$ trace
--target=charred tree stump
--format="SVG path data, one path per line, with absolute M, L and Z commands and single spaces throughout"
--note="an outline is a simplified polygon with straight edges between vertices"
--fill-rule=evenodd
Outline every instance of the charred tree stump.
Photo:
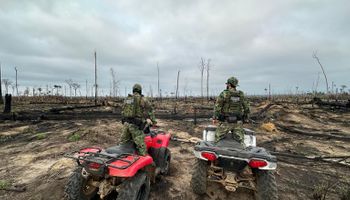
M 2 112 L 6 113 L 10 113 L 11 111 L 11 104 L 12 98 L 11 94 L 6 94 L 5 97 L 5 104 L 4 111 Z

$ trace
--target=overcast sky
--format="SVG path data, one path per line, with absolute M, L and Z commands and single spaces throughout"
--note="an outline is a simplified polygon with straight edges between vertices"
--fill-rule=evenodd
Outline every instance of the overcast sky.
M 65 85 L 64 80 L 71 79 L 82 85 L 81 93 L 85 95 L 85 83 L 87 79 L 90 90 L 93 83 L 94 73 L 94 64 L 93 51 L 97 50 L 98 76 L 98 83 L 104 94 L 109 94 L 110 76 L 110 68 L 114 69 L 120 82 L 120 94 L 124 96 L 125 88 L 129 91 L 135 82 L 142 83 L 146 94 L 151 86 L 155 95 L 157 90 L 157 62 L 159 63 L 163 95 L 175 91 L 177 70 L 180 70 L 180 94 L 200 94 L 200 75 L 199 66 L 201 57 L 211 59 L 210 86 L 210 94 L 218 94 L 225 86 L 226 79 L 235 75 L 240 81 L 240 89 L 249 94 L 264 94 L 264 89 L 270 84 L 275 93 L 295 92 L 297 86 L 302 91 L 310 91 L 317 80 L 318 74 L 321 73 L 318 88 L 325 91 L 325 82 L 319 66 L 311 53 L 316 50 L 321 62 L 324 66 L 330 83 L 334 80 L 335 86 L 346 85 L 350 88 L 350 9 L 350 0 L 258 0 L 254 1 L 240 0 L 191 0 L 141 0 L 137 1 L 129 0 L 86 0 L 82 1 L 62 0 L 57 1 L 35 0 L 28 1 L 12 0 L 0 0 L 0 60 L 2 64 L 3 77 L 14 81 L 15 73 L 14 66 L 18 68 L 20 91 L 28 86 L 46 88 L 47 83 L 51 88 L 54 84 Z

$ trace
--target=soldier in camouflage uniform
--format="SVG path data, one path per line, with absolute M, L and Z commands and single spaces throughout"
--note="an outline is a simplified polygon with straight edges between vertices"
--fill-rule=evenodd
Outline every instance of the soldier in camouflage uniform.
M 122 121 L 124 125 L 121 140 L 121 144 L 124 144 L 133 141 L 135 144 L 139 154 L 142 155 L 146 155 L 147 151 L 146 146 L 144 140 L 144 131 L 149 125 L 156 124 L 155 115 L 154 117 L 153 109 L 150 103 L 142 94 L 142 88 L 140 84 L 135 84 L 133 87 L 133 95 L 129 94 L 125 100 L 122 109 L 122 117 L 123 117 Z
M 238 85 L 238 80 L 234 77 L 232 77 L 227 80 L 226 86 L 227 84 L 227 88 L 222 92 L 217 99 L 214 110 L 214 123 L 219 122 L 218 127 L 216 131 L 216 141 L 223 139 L 227 133 L 231 132 L 234 139 L 243 144 L 244 140 L 244 131 L 242 125 L 243 121 L 247 119 L 250 112 L 249 104 L 246 100 L 242 91 L 236 90 L 236 88 Z

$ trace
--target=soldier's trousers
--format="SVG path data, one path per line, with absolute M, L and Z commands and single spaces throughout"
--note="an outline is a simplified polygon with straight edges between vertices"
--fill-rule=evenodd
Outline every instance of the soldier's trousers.
M 224 138 L 230 131 L 232 134 L 233 139 L 234 139 L 242 144 L 244 143 L 244 133 L 245 133 L 241 122 L 236 123 L 220 122 L 220 123 L 216 131 L 215 139 L 218 141 Z
M 145 136 L 144 135 L 143 131 L 139 129 L 139 127 L 133 124 L 132 124 L 125 122 L 124 125 L 122 134 L 121 139 L 121 144 L 124 144 L 130 141 L 134 142 L 138 151 L 139 155 L 146 155 L 147 153 L 146 145 L 144 139 Z

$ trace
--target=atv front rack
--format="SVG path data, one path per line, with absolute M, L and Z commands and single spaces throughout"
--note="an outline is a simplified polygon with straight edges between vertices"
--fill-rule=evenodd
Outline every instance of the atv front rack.
M 86 166 L 82 163 L 96 163 L 102 166 L 107 167 L 111 167 L 116 169 L 120 169 L 122 170 L 128 168 L 133 164 L 140 159 L 140 156 L 135 154 L 128 153 L 118 154 L 109 154 L 105 152 L 104 152 L 99 149 L 99 151 L 97 152 L 81 152 L 82 150 L 78 151 L 74 151 L 70 153 L 64 155 L 64 157 L 70 158 L 76 160 L 78 164 L 78 165 L 83 166 L 81 165 Z M 127 164 L 128 165 L 118 166 L 110 163 L 117 162 L 115 161 L 120 161 Z M 131 160 L 124 159 L 130 156 L 134 158 Z

